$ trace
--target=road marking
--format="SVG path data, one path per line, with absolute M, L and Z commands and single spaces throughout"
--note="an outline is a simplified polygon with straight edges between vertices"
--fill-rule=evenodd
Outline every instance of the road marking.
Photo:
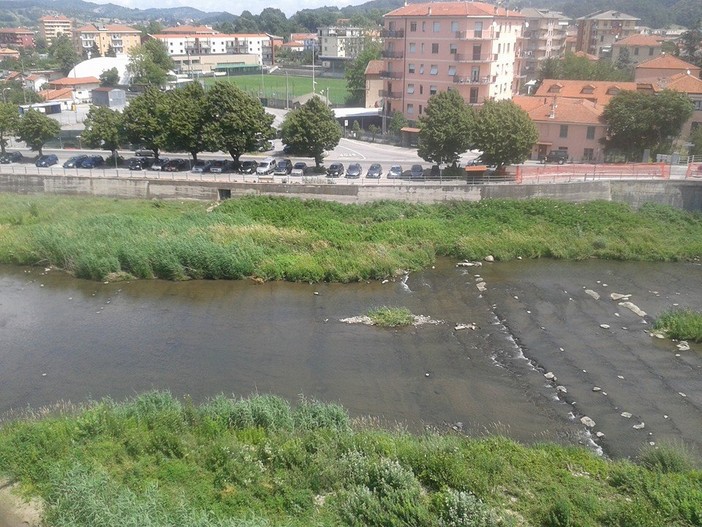
M 362 160 L 366 160 L 366 158 L 364 155 L 357 151 L 345 146 L 340 146 L 340 148 L 343 148 L 353 153 L 351 154 L 339 154 L 340 157 L 342 157 L 359 156 Z

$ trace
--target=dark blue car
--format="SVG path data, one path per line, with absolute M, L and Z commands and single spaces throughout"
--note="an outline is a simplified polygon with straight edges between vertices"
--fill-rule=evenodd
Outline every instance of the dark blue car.
M 81 162 L 80 167 L 86 169 L 92 169 L 97 168 L 103 166 L 105 162 L 103 157 L 98 155 L 89 156 Z

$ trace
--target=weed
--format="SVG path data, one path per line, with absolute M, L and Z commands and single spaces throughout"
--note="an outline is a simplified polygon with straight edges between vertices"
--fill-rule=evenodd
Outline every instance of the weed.
M 689 309 L 674 309 L 662 313 L 654 323 L 653 329 L 664 332 L 672 339 L 685 340 L 691 340 L 695 342 L 702 342 L 702 314 Z
M 382 327 L 399 327 L 413 325 L 415 317 L 407 308 L 382 306 L 369 310 L 367 316 L 370 318 L 374 325 Z

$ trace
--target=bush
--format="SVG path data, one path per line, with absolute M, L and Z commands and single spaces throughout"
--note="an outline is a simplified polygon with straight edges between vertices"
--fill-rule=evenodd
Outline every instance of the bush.
M 696 467 L 698 461 L 693 452 L 681 441 L 679 442 L 660 442 L 654 446 L 646 445 L 639 454 L 639 460 L 640 464 L 649 469 L 657 472 L 668 473 L 681 473 L 689 471 Z
M 689 309 L 675 309 L 663 312 L 654 323 L 653 329 L 664 332 L 672 339 L 685 340 L 691 340 L 695 342 L 702 342 L 702 314 Z
M 382 306 L 368 311 L 367 315 L 375 325 L 382 327 L 395 327 L 408 326 L 414 324 L 414 316 L 407 308 Z
M 439 522 L 439 527 L 489 527 L 494 524 L 491 512 L 489 507 L 470 492 L 458 491 L 451 488 L 446 491 L 438 494 L 435 498 L 435 507 L 438 514 Z

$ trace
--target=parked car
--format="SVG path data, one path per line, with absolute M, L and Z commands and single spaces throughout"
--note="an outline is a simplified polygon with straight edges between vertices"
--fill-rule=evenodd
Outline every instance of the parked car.
M 422 165 L 420 164 L 415 164 L 411 166 L 410 173 L 410 178 L 413 179 L 423 179 L 424 177 L 424 169 Z
M 17 151 L 12 152 L 5 152 L 0 158 L 0 163 L 5 164 L 20 162 L 23 160 L 23 155 Z
M 164 157 L 157 160 L 154 160 L 150 167 L 148 168 L 151 170 L 157 171 L 161 171 L 162 170 L 164 165 L 169 161 L 169 158 Z
M 281 159 L 283 160 L 278 160 L 274 172 L 275 175 L 287 175 L 291 173 L 293 168 L 293 165 L 290 159 Z
M 234 173 L 239 171 L 241 166 L 240 162 L 232 160 L 226 160 L 222 169 L 223 174 L 224 173 Z
M 193 165 L 191 169 L 191 172 L 200 173 L 207 172 L 210 170 L 211 162 L 209 161 L 201 160 L 197 160 Z
M 261 175 L 268 175 L 272 174 L 275 170 L 276 164 L 276 159 L 268 157 L 261 161 L 256 169 L 256 174 Z
M 336 162 L 331 164 L 327 170 L 326 177 L 335 178 L 340 177 L 344 175 L 345 171 L 344 164 Z
M 347 169 L 345 177 L 351 179 L 356 179 L 361 177 L 362 173 L 362 166 L 358 163 L 351 163 Z
M 560 166 L 568 161 L 568 150 L 551 150 L 543 160 L 544 163 L 558 163 Z
M 162 170 L 167 172 L 171 172 L 182 171 L 188 170 L 189 166 L 189 162 L 187 160 L 179 158 L 173 158 L 163 165 Z
M 383 174 L 383 170 L 381 165 L 376 163 L 373 163 L 369 168 L 366 174 L 366 178 L 377 179 L 381 178 Z
M 81 165 L 84 160 L 89 157 L 86 155 L 76 155 L 68 159 L 63 165 L 64 168 L 77 168 Z
M 254 160 L 249 160 L 245 161 L 241 164 L 240 173 L 245 174 L 253 174 L 255 173 L 258 166 L 258 162 Z
M 58 157 L 54 154 L 48 154 L 46 155 L 42 155 L 36 160 L 35 165 L 37 167 L 49 167 L 58 163 Z
M 134 157 L 136 158 L 131 158 L 126 162 L 126 166 L 129 170 L 140 171 L 144 169 L 149 168 L 151 165 L 147 158 L 142 158 Z
M 429 176 L 427 176 L 431 179 L 440 179 L 441 177 L 441 169 L 439 165 L 432 165 Z
M 93 169 L 98 168 L 104 165 L 105 161 L 103 157 L 98 155 L 94 155 L 92 156 L 87 156 L 84 160 L 83 159 L 78 167 L 80 168 L 89 169 Z
M 296 162 L 293 167 L 291 172 L 291 176 L 304 176 L 305 173 L 307 169 L 307 164 L 304 162 Z
M 387 175 L 388 180 L 389 179 L 394 179 L 401 178 L 403 173 L 403 168 L 399 165 L 392 165 Z
M 155 157 L 155 154 L 153 150 L 147 149 L 137 149 L 135 152 L 135 156 L 140 157 Z

